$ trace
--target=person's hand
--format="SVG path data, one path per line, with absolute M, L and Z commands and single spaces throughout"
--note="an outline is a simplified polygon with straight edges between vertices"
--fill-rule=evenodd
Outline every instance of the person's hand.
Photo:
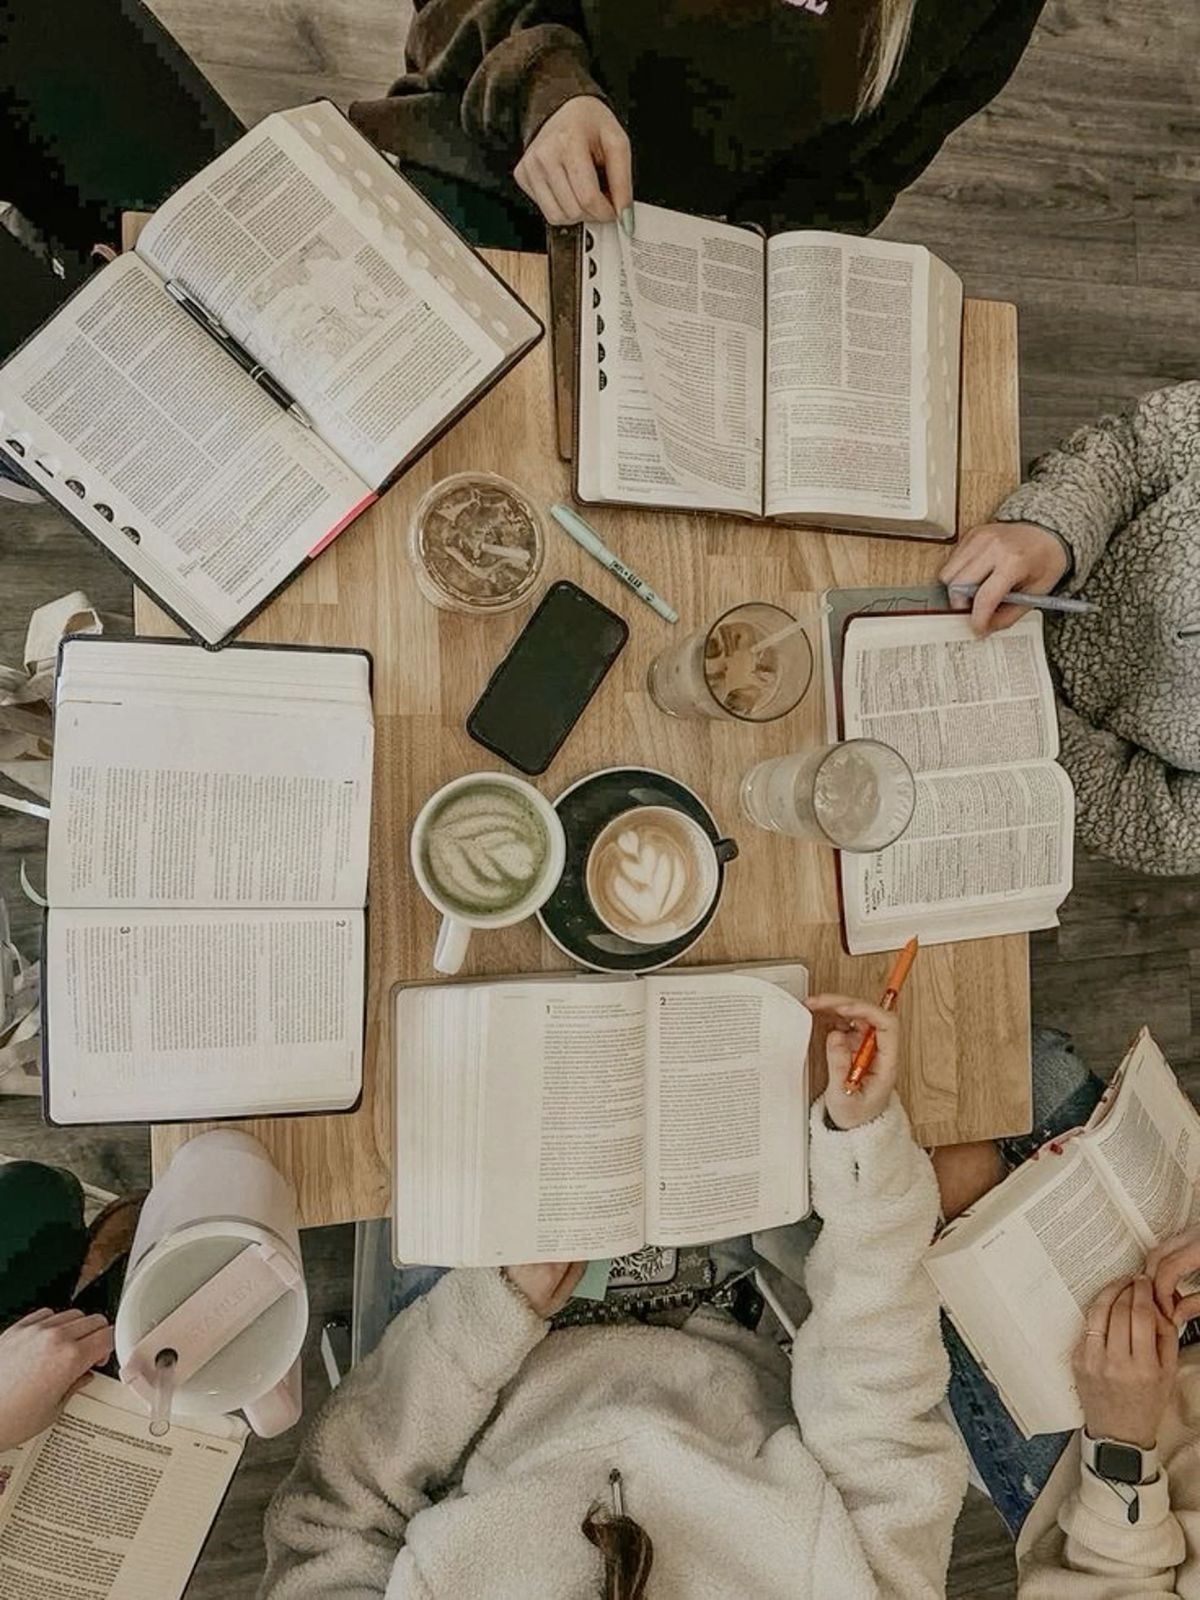
M 831 1022 L 825 1045 L 829 1079 L 825 1094 L 825 1107 L 830 1120 L 843 1131 L 858 1127 L 876 1118 L 886 1110 L 895 1087 L 899 1057 L 899 1035 L 896 1015 L 868 1002 L 833 995 L 821 995 L 808 998 L 806 1004 L 814 1014 L 827 1016 Z M 853 1059 L 870 1024 L 876 1029 L 876 1050 L 874 1059 L 857 1092 L 847 1093 L 843 1087 Z
M 1088 1310 L 1084 1333 L 1074 1356 L 1074 1370 L 1084 1412 L 1087 1434 L 1094 1439 L 1109 1439 L 1147 1449 L 1155 1448 L 1160 1423 L 1173 1389 L 1178 1361 L 1177 1327 L 1156 1306 L 1150 1277 L 1142 1275 L 1118 1280 L 1103 1291 Z
M 1027 608 L 999 604 L 1003 594 L 1014 590 L 1041 594 L 1050 592 L 1066 573 L 1070 560 L 1057 536 L 1033 523 L 993 523 L 974 528 L 940 570 L 938 579 L 949 589 L 955 583 L 980 583 L 973 601 L 965 595 L 950 593 L 950 606 L 956 610 L 972 610 L 972 626 L 978 634 L 1008 628 L 1024 614 Z
M 515 182 L 538 207 L 549 224 L 561 226 L 585 220 L 600 222 L 617 220 L 633 203 L 630 142 L 623 126 L 604 102 L 593 96 L 577 96 L 567 101 L 543 123 L 514 170 Z M 604 172 L 607 196 L 601 186 L 599 173 Z
M 580 1261 L 571 1263 L 549 1263 L 506 1266 L 503 1270 L 510 1283 L 523 1295 L 537 1315 L 545 1319 L 550 1318 L 566 1304 L 585 1271 L 587 1262 Z
M 54 1313 L 45 1308 L 28 1315 L 0 1334 L 0 1452 L 24 1443 L 50 1427 L 71 1390 L 94 1368 L 107 1362 L 113 1351 L 113 1330 L 102 1315 L 87 1316 L 75 1309 Z
M 1148 1254 L 1144 1272 L 1152 1282 L 1158 1308 L 1178 1327 L 1200 1315 L 1200 1282 L 1187 1281 L 1200 1272 L 1200 1229 L 1193 1229 L 1168 1239 Z

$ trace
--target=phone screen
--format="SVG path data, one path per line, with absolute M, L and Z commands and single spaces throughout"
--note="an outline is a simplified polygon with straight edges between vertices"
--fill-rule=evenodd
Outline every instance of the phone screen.
M 562 580 L 551 587 L 493 675 L 466 721 L 470 736 L 526 774 L 536 775 L 545 771 L 626 642 L 629 630 L 623 619 L 573 584 Z

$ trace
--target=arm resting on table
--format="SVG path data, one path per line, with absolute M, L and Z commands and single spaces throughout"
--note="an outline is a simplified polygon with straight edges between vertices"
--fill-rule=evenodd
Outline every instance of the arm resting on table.
M 1200 454 L 1200 382 L 1190 382 L 1154 392 L 1141 400 L 1129 416 L 1108 416 L 1095 425 L 1078 429 L 1060 447 L 1035 461 L 1028 481 L 1007 498 L 995 516 L 998 521 L 1035 523 L 1058 535 L 1073 554 L 1074 570 L 1063 587 L 1069 591 L 1081 590 L 1112 537 L 1196 467 Z

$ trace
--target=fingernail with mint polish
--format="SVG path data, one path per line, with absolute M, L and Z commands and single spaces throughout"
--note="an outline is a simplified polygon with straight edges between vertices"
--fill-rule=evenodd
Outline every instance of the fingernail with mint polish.
M 630 204 L 623 208 L 620 214 L 619 221 L 622 229 L 628 237 L 633 238 L 635 229 L 635 219 L 634 206 Z

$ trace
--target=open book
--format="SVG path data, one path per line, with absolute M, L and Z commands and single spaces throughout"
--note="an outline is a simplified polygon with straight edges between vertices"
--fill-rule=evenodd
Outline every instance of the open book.
M 54 1425 L 27 1445 L 0 1455 L 0 1594 L 7 1600 L 181 1600 L 242 1453 L 247 1431 L 242 1421 L 228 1416 L 175 1422 L 164 1438 L 151 1437 L 146 1409 L 125 1385 L 93 1374 L 67 1401 Z
M 586 226 L 580 258 L 575 490 L 579 500 L 707 511 L 944 540 L 956 532 L 962 285 L 953 272 L 924 248 L 808 230 L 772 236 L 639 203 L 632 241 L 615 224 Z
M 361 1092 L 365 918 L 373 741 L 369 660 L 363 652 L 246 645 L 216 654 L 182 642 L 70 638 L 61 646 L 48 854 L 43 1045 L 46 1112 L 55 1123 L 195 1119 L 346 1109 Z
M 540 337 L 540 324 L 485 263 L 330 103 L 320 102 L 268 117 L 168 200 L 144 229 L 134 251 L 103 269 L 0 369 L 0 447 L 199 641 L 216 645 L 241 626 Z M 168 281 L 188 291 L 282 385 L 312 422 L 311 428 L 283 409 L 167 291 Z
M 906 758 L 917 780 L 914 818 L 899 841 L 884 851 L 838 857 L 845 945 L 852 955 L 892 949 L 916 933 L 923 943 L 939 943 L 1053 927 L 1073 880 L 1074 794 L 1069 778 L 1057 761 L 1058 729 L 1053 687 L 1044 650 L 1041 613 L 1031 612 L 1010 629 L 979 639 L 964 615 L 854 616 L 825 653 L 826 703 L 831 738 L 870 737 L 891 746 Z M 840 706 L 834 688 L 840 647 Z
M 953 1322 L 997 1388 L 1011 1415 L 1027 1436 L 1075 1428 L 1084 1421 L 1070 1362 L 1092 1301 L 1111 1281 L 1140 1270 L 1151 1247 L 1200 1222 L 1200 1120 L 1147 1030 L 1142 1030 L 1085 1130 L 1044 1148 L 1037 1162 L 1025 1164 L 969 1211 L 948 1225 L 926 1256 L 926 1265 Z
M 807 1048 L 811 1029 L 805 968 L 792 965 L 677 973 L 640 979 L 542 977 L 395 989 L 393 1037 L 396 1043 L 394 1256 L 397 1262 L 470 1266 L 622 1256 L 647 1245 L 686 1246 L 793 1222 L 807 1212 Z

